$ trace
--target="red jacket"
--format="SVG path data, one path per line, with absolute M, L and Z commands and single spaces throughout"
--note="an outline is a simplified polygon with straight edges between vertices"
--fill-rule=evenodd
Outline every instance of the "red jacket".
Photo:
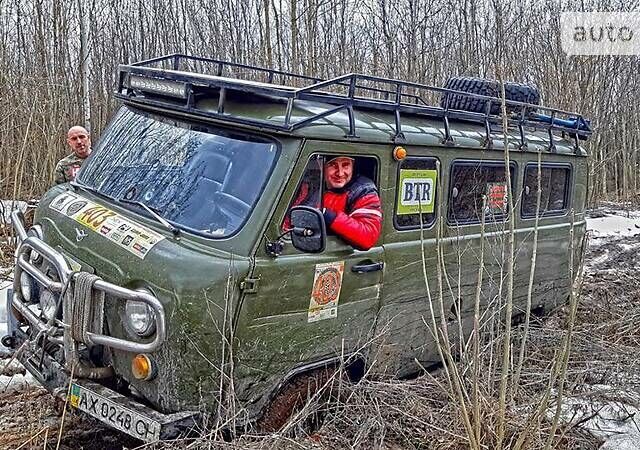
M 367 250 L 374 246 L 378 239 L 382 228 L 382 216 L 381 203 L 375 184 L 369 179 L 363 176 L 358 176 L 341 189 L 335 190 L 328 190 L 324 192 L 322 206 L 324 210 L 324 216 L 326 225 L 329 230 L 359 250 Z M 302 185 L 298 196 L 293 204 L 298 205 L 310 202 L 308 186 Z M 285 221 L 285 228 L 289 227 L 289 217 Z

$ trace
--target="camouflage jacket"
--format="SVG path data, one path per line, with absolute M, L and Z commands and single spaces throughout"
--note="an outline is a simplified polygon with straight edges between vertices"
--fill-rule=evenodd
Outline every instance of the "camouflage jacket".
M 83 163 L 84 163 L 85 159 L 79 157 L 74 153 L 73 153 L 60 160 L 57 164 L 54 171 L 54 183 L 59 184 L 71 181 L 75 178 L 76 175 Z

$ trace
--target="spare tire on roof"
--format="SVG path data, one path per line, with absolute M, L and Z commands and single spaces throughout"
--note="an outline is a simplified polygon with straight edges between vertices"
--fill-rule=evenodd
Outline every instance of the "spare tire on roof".
M 460 91 L 494 97 L 500 97 L 500 85 L 497 81 L 471 77 L 450 77 L 445 85 L 445 88 Z M 459 94 L 445 93 L 441 96 L 441 106 L 453 109 L 474 112 L 485 113 L 487 101 L 480 99 Z M 526 84 L 511 82 L 505 82 L 505 95 L 506 99 L 536 105 L 540 105 L 540 95 L 538 90 L 533 86 Z M 496 115 L 500 114 L 501 106 L 499 102 L 493 102 L 491 105 L 490 114 Z M 507 112 L 519 112 L 520 108 L 513 106 L 507 105 Z M 525 112 L 528 114 L 534 112 L 536 108 L 528 107 Z

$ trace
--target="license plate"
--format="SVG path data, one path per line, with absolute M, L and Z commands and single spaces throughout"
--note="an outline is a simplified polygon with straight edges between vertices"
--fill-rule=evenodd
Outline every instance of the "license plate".
M 147 442 L 151 442 L 159 440 L 161 427 L 160 423 L 121 405 L 80 385 L 72 384 L 69 401 L 74 407 L 86 413 L 119 430 L 139 439 Z

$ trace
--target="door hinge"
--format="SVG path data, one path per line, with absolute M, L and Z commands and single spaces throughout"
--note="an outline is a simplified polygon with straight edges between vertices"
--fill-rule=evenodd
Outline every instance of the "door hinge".
M 257 278 L 246 277 L 240 284 L 240 288 L 244 293 L 249 294 L 257 293 L 259 279 Z

